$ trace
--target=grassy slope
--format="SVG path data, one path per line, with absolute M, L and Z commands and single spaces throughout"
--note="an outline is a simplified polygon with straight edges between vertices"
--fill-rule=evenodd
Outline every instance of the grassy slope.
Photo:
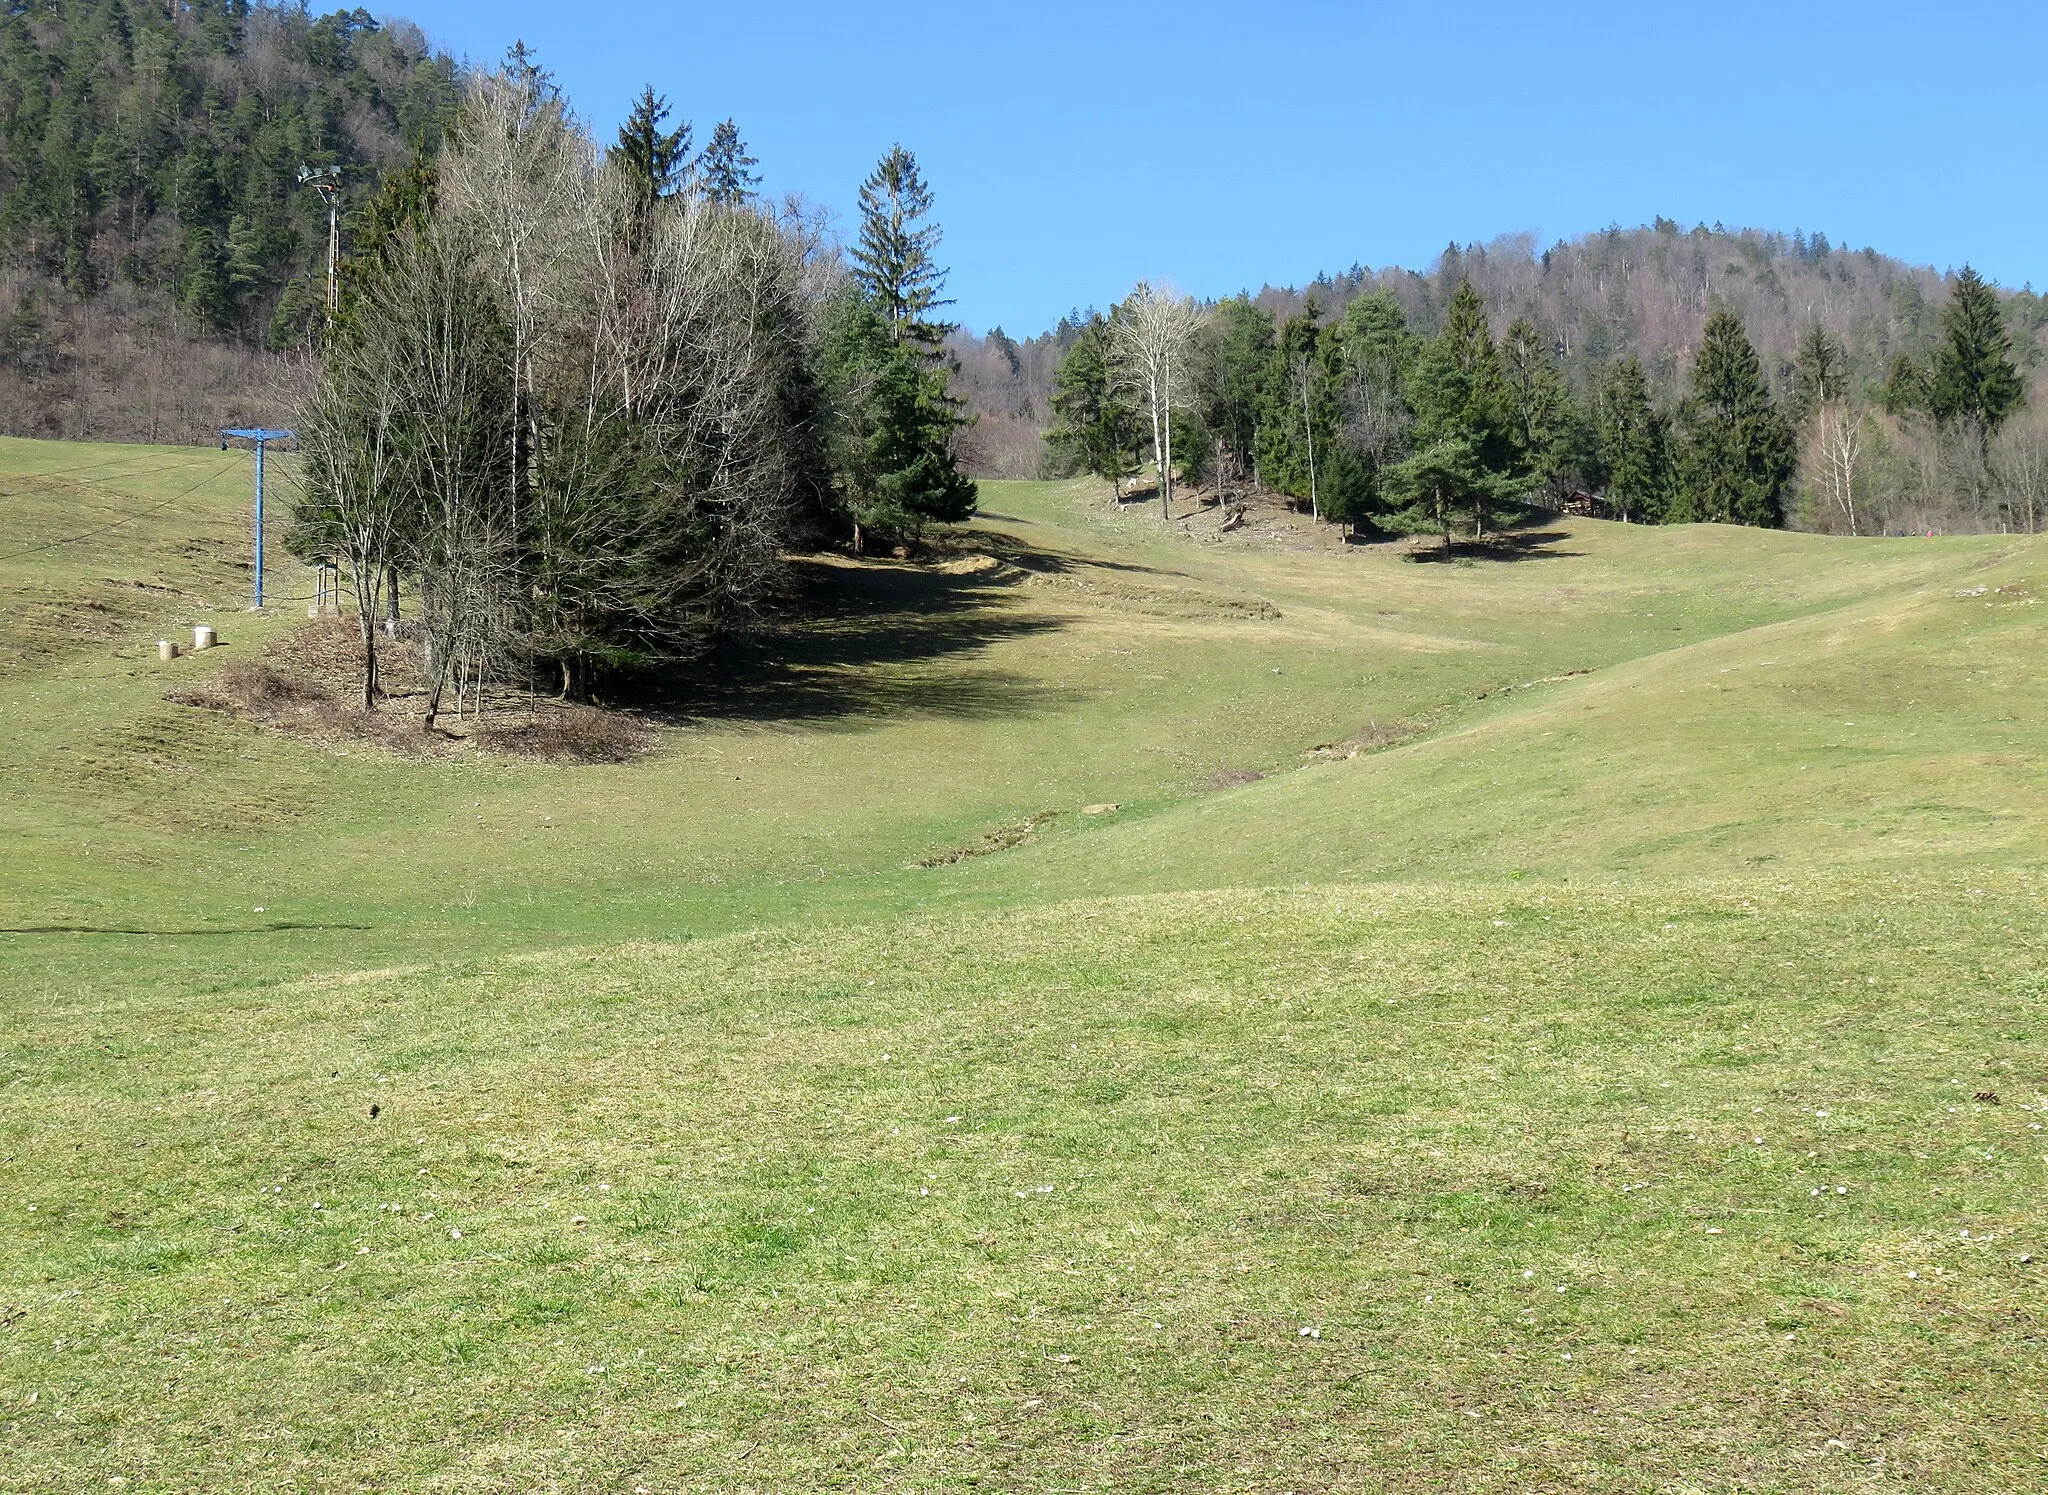
M 0 923 L 151 932 L 0 935 L 14 993 L 0 1102 L 0 1297 L 28 1311 L 0 1343 L 0 1431 L 13 1484 L 97 1482 L 240 1484 L 794 1488 L 826 1481 L 899 1488 L 1716 1488 L 2019 1487 L 2040 1467 L 2038 1294 L 2013 1259 L 2039 1178 L 2038 1104 L 2041 547 L 2007 540 L 1876 542 L 1574 523 L 1517 564 L 1461 566 L 1189 546 L 1068 486 L 988 485 L 981 539 L 999 568 L 840 567 L 795 661 L 735 668 L 651 762 L 595 769 L 342 755 L 162 702 L 165 686 L 215 665 L 144 654 L 164 625 L 233 598 L 239 470 L 179 501 L 219 538 L 183 556 L 175 524 L 0 565 L 8 612 L 151 580 L 99 635 L 18 651 L 0 688 L 20 792 L 0 803 Z M 931 870 L 904 865 L 1052 809 L 1035 843 Z M 115 473 L 153 503 L 220 466 L 182 453 Z M 10 531 L 66 533 L 46 485 L 0 478 Z M 1404 747 L 1305 768 L 1302 750 L 1396 722 L 1423 734 Z M 1304 895 L 1225 893 L 1059 905 L 1080 895 L 1311 880 Z M 779 925 L 787 932 L 515 959 L 516 951 Z M 1 471 L 137 455 L 5 443 Z M 220 617 L 232 651 L 288 621 Z M 1274 772 L 1246 789 L 1192 792 L 1225 768 Z M 464 950 L 472 964 L 345 976 Z

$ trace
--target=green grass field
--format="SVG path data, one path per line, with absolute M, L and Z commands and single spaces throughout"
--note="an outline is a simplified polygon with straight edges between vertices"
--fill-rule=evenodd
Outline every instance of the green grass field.
M 1994 1491 L 2048 1488 L 2045 862 L 2048 542 L 2017 537 L 1876 540 L 1560 521 L 1510 558 L 1421 564 L 1391 549 L 1194 544 L 1084 485 L 984 484 L 982 517 L 940 564 L 806 560 L 808 624 L 748 645 L 671 710 L 649 757 L 587 768 L 306 740 L 165 699 L 304 627 L 302 603 L 246 614 L 247 456 L 0 441 L 0 683 L 10 788 L 0 799 L 0 1488 L 742 1491 Z M 221 628 L 220 653 L 159 664 L 153 641 L 197 621 Z

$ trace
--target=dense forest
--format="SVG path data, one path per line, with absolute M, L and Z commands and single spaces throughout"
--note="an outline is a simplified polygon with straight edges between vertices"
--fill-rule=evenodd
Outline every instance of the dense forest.
M 1418 521 L 1397 489 L 1421 448 L 1446 434 L 1430 411 L 1429 355 L 1456 356 L 1483 387 L 1459 432 L 1484 460 L 1465 476 L 1464 524 L 1477 528 L 1498 509 L 1575 504 L 1635 519 L 1724 518 L 1844 530 L 2039 528 L 2048 430 L 2029 391 L 2043 367 L 2048 297 L 1997 291 L 1966 270 L 1948 276 L 1808 235 L 1657 224 L 1635 230 L 1612 229 L 1540 250 L 1527 235 L 1446 250 L 1429 273 L 1364 269 L 1202 306 L 1177 378 L 1160 392 L 1180 427 L 1173 451 L 1178 476 L 1225 493 L 1236 483 L 1288 494 L 1323 516 L 1376 531 Z M 981 471 L 1013 475 L 1153 461 L 1157 444 L 1142 430 L 1115 463 L 1090 450 L 1097 404 L 1123 420 L 1150 398 L 1137 363 L 1114 335 L 1131 320 L 1121 307 L 1106 318 L 1077 312 L 1048 334 L 1021 344 L 1001 333 L 954 337 L 970 408 L 1000 436 L 972 449 Z M 1707 479 L 1704 453 L 1735 424 L 1744 427 L 1747 498 Z M 1035 451 L 1024 434 L 1036 424 L 1053 439 Z M 1470 485 L 1490 473 L 1492 500 Z
M 338 168 L 343 210 L 353 219 L 390 169 L 434 153 L 462 95 L 455 64 L 406 22 L 379 22 L 361 8 L 315 18 L 301 7 L 209 0 L 169 5 L 127 0 L 17 0 L 0 19 L 0 408 L 12 433 L 119 439 L 197 440 L 223 421 L 260 415 L 270 390 L 270 349 L 308 346 L 323 305 L 328 212 L 319 194 L 298 184 L 301 166 Z

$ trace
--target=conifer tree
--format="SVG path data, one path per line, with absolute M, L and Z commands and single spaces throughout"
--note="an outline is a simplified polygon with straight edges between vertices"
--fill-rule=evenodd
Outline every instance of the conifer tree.
M 901 530 L 915 537 L 928 522 L 959 522 L 974 514 L 977 492 L 975 484 L 959 472 L 952 451 L 952 437 L 962 423 L 946 385 L 945 372 L 895 336 L 878 302 L 857 285 L 849 285 L 829 309 L 821 359 L 836 410 L 830 454 L 839 496 L 851 525 L 855 551 L 861 551 L 868 530 Z
M 853 517 L 856 550 L 868 525 L 919 530 L 926 522 L 958 522 L 975 512 L 976 486 L 959 472 L 952 446 L 954 434 L 967 422 L 948 386 L 953 368 L 942 347 L 951 326 L 930 321 L 927 315 L 938 304 L 946 272 L 930 257 L 942 234 L 929 217 L 933 199 L 909 150 L 894 146 L 859 190 L 863 221 L 849 286 L 836 308 L 826 343 L 829 382 L 839 391 L 845 496 Z
M 1796 468 L 1792 431 L 1773 403 L 1758 356 L 1735 312 L 1722 308 L 1709 316 L 1691 375 L 1688 396 L 1681 405 L 1680 492 L 1673 516 L 1682 520 L 1776 526 L 1782 523 L 1784 491 Z
M 1395 531 L 1441 533 L 1448 554 L 1453 528 L 1462 524 L 1483 535 L 1533 484 L 1520 470 L 1510 424 L 1507 391 L 1499 350 L 1491 337 L 1484 304 L 1468 279 L 1461 279 L 1446 309 L 1444 329 L 1424 346 L 1407 381 L 1408 401 L 1414 412 L 1414 454 L 1387 471 L 1389 493 L 1404 506 L 1386 522 Z
M 1895 355 L 1889 368 L 1882 395 L 1882 403 L 1887 413 L 1896 416 L 1927 411 L 1929 398 L 1925 373 L 1909 354 L 1902 352 Z
M 635 187 L 638 200 L 644 209 L 680 190 L 688 162 L 693 129 L 686 120 L 670 131 L 662 128 L 670 113 L 669 102 L 648 85 L 636 102 L 631 115 L 619 131 L 617 143 L 608 154 L 622 166 Z
M 1482 536 L 1493 518 L 1526 495 L 1529 482 L 1489 467 L 1473 441 L 1461 435 L 1450 435 L 1428 444 L 1385 472 L 1386 489 L 1400 507 L 1379 522 L 1393 533 L 1431 533 L 1441 536 L 1445 556 L 1452 554 L 1455 532 L 1462 527 Z
M 1409 378 L 1408 399 L 1416 418 L 1416 443 L 1421 448 L 1449 439 L 1463 440 L 1485 466 L 1500 473 L 1508 470 L 1513 456 L 1503 417 L 1504 389 L 1498 350 L 1490 336 L 1484 304 L 1469 280 L 1461 279 L 1448 305 L 1443 330 L 1424 347 Z
M 749 154 L 731 118 L 715 127 L 712 137 L 696 164 L 696 174 L 706 198 L 714 204 L 730 207 L 743 205 L 754 197 L 761 177 L 751 169 L 759 164 L 757 159 Z
M 1847 354 L 1842 344 L 1815 318 L 1802 336 L 1796 353 L 1794 374 L 1795 418 L 1802 425 L 1820 408 L 1846 398 L 1849 388 Z
M 1111 481 L 1117 500 L 1122 501 L 1121 483 L 1138 471 L 1141 425 L 1139 410 L 1125 398 L 1116 372 L 1106 322 L 1093 314 L 1055 373 L 1050 403 L 1057 420 L 1045 437 L 1055 450 L 1068 455 L 1080 469 Z
M 855 280 L 877 304 L 895 337 L 935 355 L 954 325 L 931 320 L 930 312 L 951 302 L 941 298 L 945 274 L 932 257 L 942 237 L 940 226 L 930 218 L 934 200 L 912 153 L 899 144 L 892 147 L 859 190 L 862 224 L 858 242 L 851 252 Z
M 195 228 L 188 233 L 184 272 L 179 289 L 180 303 L 191 316 L 209 328 L 224 329 L 228 326 L 230 305 L 222 252 L 213 232 L 203 228 Z
M 1268 360 L 1255 449 L 1263 483 L 1311 504 L 1311 512 L 1321 517 L 1319 464 L 1326 465 L 1334 442 L 1337 412 L 1331 365 L 1335 339 L 1321 328 L 1312 295 L 1306 310 L 1288 319 L 1279 329 L 1275 347 Z
M 2012 356 L 2012 343 L 1994 291 L 1974 269 L 1966 266 L 1957 279 L 1942 317 L 1945 339 L 1936 350 L 1929 387 L 1930 407 L 1937 420 L 1944 423 L 1967 422 L 1982 439 L 1987 439 L 2024 400 L 2025 387 Z
M 1218 303 L 1204 323 L 1195 352 L 1196 419 L 1233 462 L 1249 473 L 1258 447 L 1264 397 L 1273 377 L 1276 354 L 1274 321 L 1271 314 L 1241 296 Z
M 1633 517 L 1655 522 L 1664 518 L 1671 498 L 1672 474 L 1669 434 L 1665 418 L 1652 404 L 1644 371 L 1638 359 L 1631 357 L 1609 368 L 1599 393 L 1598 428 L 1601 461 L 1607 472 L 1606 499 L 1625 521 Z
M 1330 514 L 1351 524 L 1370 517 L 1384 504 L 1384 473 L 1403 453 L 1412 419 L 1405 392 L 1416 354 L 1417 340 L 1409 330 L 1401 304 L 1387 291 L 1376 291 L 1353 298 L 1333 332 L 1343 441 L 1333 454 Z
M 1574 468 L 1576 412 L 1568 390 L 1554 364 L 1550 350 L 1528 317 L 1517 317 L 1507 330 L 1499 347 L 1504 413 L 1515 466 L 1560 496 Z

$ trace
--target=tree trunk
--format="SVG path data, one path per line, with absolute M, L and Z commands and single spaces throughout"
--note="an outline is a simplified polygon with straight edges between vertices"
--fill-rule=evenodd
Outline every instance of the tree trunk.
M 1163 451 L 1160 418 L 1160 386 L 1156 374 L 1151 380 L 1150 418 L 1153 430 L 1156 477 L 1163 505 L 1165 500 Z
M 384 630 L 388 636 L 397 637 L 400 621 L 398 575 L 395 567 L 386 566 L 385 575 L 385 610 Z
M 1311 504 L 1312 518 L 1319 520 L 1320 516 L 1309 383 L 1306 370 L 1304 370 L 1303 388 L 1305 437 L 1311 483 Z
M 374 567 L 357 565 L 354 569 L 359 631 L 363 648 L 362 705 L 366 712 L 373 711 L 380 687 L 378 668 L 376 611 L 378 607 L 374 580 L 366 582 L 365 578 L 374 578 Z

